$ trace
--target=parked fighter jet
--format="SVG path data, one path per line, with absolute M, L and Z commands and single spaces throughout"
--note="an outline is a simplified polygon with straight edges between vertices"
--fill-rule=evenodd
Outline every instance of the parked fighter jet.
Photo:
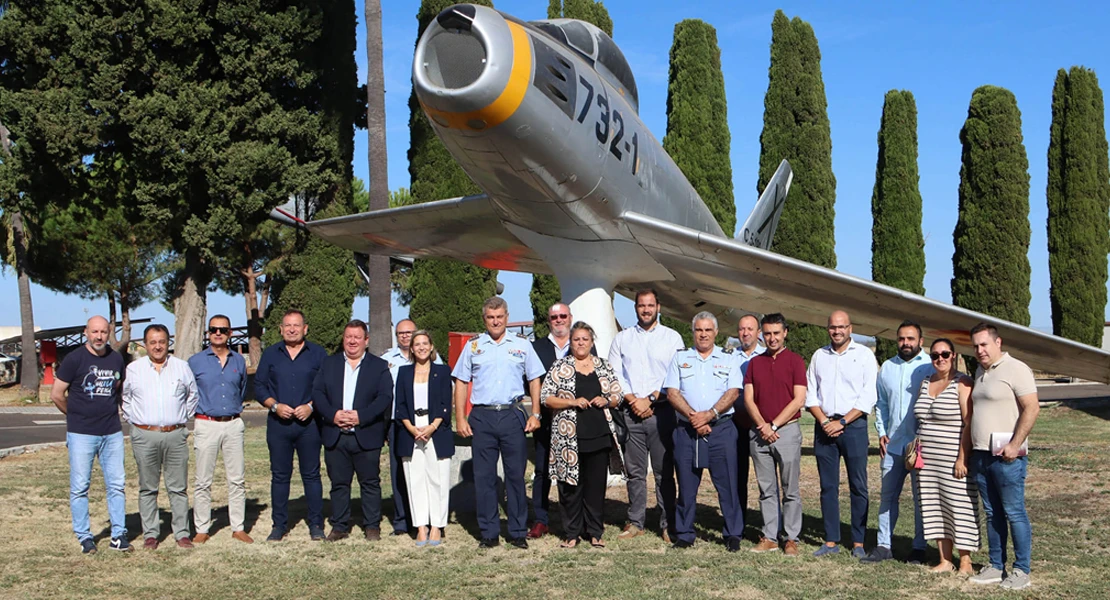
M 1037 369 L 1110 383 L 1110 354 L 1091 347 L 778 254 L 769 250 L 793 174 L 784 160 L 735 240 L 722 231 L 703 201 L 638 116 L 637 86 L 627 62 L 610 37 L 589 23 L 567 19 L 526 22 L 490 8 L 459 3 L 443 11 L 427 28 L 416 48 L 412 73 L 416 95 L 439 138 L 484 194 L 307 223 L 313 234 L 356 252 L 396 256 L 449 258 L 495 269 L 555 274 L 575 316 L 596 327 L 598 349 L 604 355 L 616 331 L 611 294 L 632 295 L 637 288 L 655 287 L 665 312 L 686 319 L 705 309 L 717 315 L 725 331 L 746 312 L 783 312 L 789 319 L 824 325 L 830 312 L 839 308 L 850 312 L 856 333 L 892 338 L 904 317 L 920 321 L 926 337 L 951 337 L 963 352 L 971 350 L 967 329 L 983 319 L 996 324 L 1008 350 Z

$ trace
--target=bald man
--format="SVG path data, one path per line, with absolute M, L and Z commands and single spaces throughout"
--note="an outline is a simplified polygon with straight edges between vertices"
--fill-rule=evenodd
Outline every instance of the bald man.
M 840 530 L 839 491 L 840 481 L 840 462 L 842 457 L 848 474 L 853 559 L 865 558 L 864 542 L 869 505 L 867 479 L 868 445 L 867 419 L 877 401 L 877 382 L 878 367 L 873 351 L 852 340 L 852 325 L 848 314 L 838 309 L 829 316 L 827 328 L 830 344 L 817 350 L 812 357 L 807 372 L 806 407 L 815 418 L 814 449 L 820 481 L 820 498 L 825 531 L 825 543 L 813 554 L 818 557 L 839 554 Z
M 98 549 L 91 533 L 88 496 L 94 458 L 99 460 L 104 479 L 111 530 L 110 549 L 123 552 L 131 551 L 125 524 L 125 498 L 124 443 L 119 412 L 124 365 L 122 357 L 108 343 L 110 325 L 104 317 L 94 316 L 88 320 L 85 330 L 86 343 L 66 356 L 58 370 L 50 398 L 66 417 L 67 431 L 66 439 L 70 466 L 70 504 L 73 530 L 84 554 L 94 554 Z

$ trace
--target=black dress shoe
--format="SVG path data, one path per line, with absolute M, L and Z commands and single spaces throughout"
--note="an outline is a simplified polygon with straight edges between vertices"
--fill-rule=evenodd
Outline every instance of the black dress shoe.
M 326 537 L 324 529 L 322 526 L 309 526 L 310 539 L 313 541 L 324 541 Z
M 914 564 L 916 565 L 925 564 L 926 560 L 926 551 L 924 550 L 915 549 L 911 553 L 909 560 L 909 564 Z
M 410 533 L 406 530 L 394 529 L 390 535 L 393 536 L 408 536 L 409 534 Z
M 687 541 L 679 539 L 672 544 L 672 548 L 679 549 L 683 549 L 690 548 L 695 544 L 691 541 Z
M 284 529 L 277 528 L 273 528 L 267 539 L 268 542 L 277 542 L 281 541 L 284 537 L 286 533 Z
M 498 547 L 500 543 L 498 539 L 494 538 L 482 538 L 479 544 L 479 549 L 485 549 L 494 548 Z
M 738 552 L 740 548 L 740 538 L 735 536 L 726 539 L 726 548 L 728 552 Z
M 521 538 L 513 538 L 508 541 L 510 545 L 520 549 L 528 549 L 528 544 L 525 538 Z

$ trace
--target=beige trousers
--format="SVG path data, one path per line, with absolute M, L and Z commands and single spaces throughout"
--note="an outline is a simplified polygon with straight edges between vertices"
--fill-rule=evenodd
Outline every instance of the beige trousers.
M 218 456 L 222 450 L 228 488 L 228 511 L 232 531 L 244 530 L 245 510 L 244 420 L 240 418 L 224 422 L 196 419 L 194 430 L 194 445 L 196 453 L 194 492 L 194 521 L 196 532 L 208 534 L 211 525 L 211 490 Z

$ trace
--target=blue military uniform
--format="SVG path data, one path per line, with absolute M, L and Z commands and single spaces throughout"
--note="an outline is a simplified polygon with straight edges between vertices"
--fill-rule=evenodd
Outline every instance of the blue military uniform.
M 451 375 L 460 382 L 472 382 L 471 401 L 473 408 L 468 421 L 473 433 L 472 445 L 478 521 L 483 540 L 497 540 L 500 535 L 496 468 L 499 455 L 504 466 L 508 511 L 508 534 L 510 539 L 523 539 L 526 534 L 527 505 L 524 484 L 524 474 L 527 457 L 525 431 L 527 417 L 512 405 L 525 394 L 524 381 L 538 378 L 544 374 L 542 364 L 529 341 L 523 337 L 506 333 L 498 343 L 485 333 L 469 340 L 463 350 Z
M 731 417 L 735 409 L 735 405 L 709 424 L 713 430 L 709 435 L 699 436 L 684 415 L 678 415 L 678 423 L 673 434 L 675 463 L 678 486 L 675 531 L 678 540 L 690 543 L 695 541 L 694 524 L 697 494 L 704 468 L 709 468 L 712 481 L 717 491 L 724 520 L 723 533 L 726 539 L 741 536 L 743 528 L 743 513 L 739 504 L 737 443 L 738 433 Z M 743 376 L 740 362 L 734 355 L 715 345 L 708 357 L 703 358 L 696 349 L 688 349 L 675 353 L 663 387 L 677 389 L 694 411 L 709 411 L 728 390 L 742 388 Z
M 395 389 L 394 396 L 394 404 L 390 408 L 388 414 L 387 440 L 389 447 L 391 486 L 393 497 L 393 510 L 392 525 L 395 533 L 407 533 L 410 528 L 411 520 L 408 514 L 408 492 L 401 461 L 396 452 L 395 435 L 397 427 L 403 427 L 400 423 L 394 421 L 397 394 Z M 399 347 L 394 346 L 380 356 L 388 363 L 391 376 L 394 382 L 398 381 L 397 375 L 400 367 L 413 362 L 403 354 Z M 435 364 L 443 364 L 441 357 L 437 353 Z

